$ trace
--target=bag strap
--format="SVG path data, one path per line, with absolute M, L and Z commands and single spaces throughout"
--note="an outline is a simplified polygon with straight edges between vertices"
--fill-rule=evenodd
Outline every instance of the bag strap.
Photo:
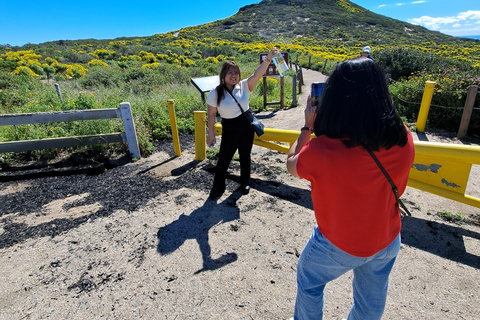
M 369 146 L 365 144 L 361 145 L 367 150 L 381 170 L 382 172 L 385 176 L 392 188 L 392 190 L 394 194 L 398 204 L 402 207 L 405 212 L 403 213 L 409 216 L 411 216 L 411 214 L 402 201 L 399 199 L 398 190 L 396 186 L 382 165 Z
M 230 90 L 228 90 L 228 89 L 225 85 L 225 89 L 231 96 L 235 101 L 239 107 L 243 115 L 245 112 L 239 103 Z

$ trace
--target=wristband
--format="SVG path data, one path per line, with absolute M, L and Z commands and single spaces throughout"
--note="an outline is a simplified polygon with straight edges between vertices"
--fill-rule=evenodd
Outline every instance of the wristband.
M 312 128 L 308 127 L 304 126 L 306 127 L 302 127 L 301 130 L 302 131 L 308 131 L 312 132 L 313 131 Z

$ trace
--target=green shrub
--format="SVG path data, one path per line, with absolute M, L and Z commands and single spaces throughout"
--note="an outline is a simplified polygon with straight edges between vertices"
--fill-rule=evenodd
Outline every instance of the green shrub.
M 428 115 L 427 117 L 429 128 L 433 128 L 442 129 L 451 132 L 457 132 L 460 125 L 469 85 L 480 85 L 480 77 L 471 73 L 463 72 L 458 72 L 454 67 L 441 73 L 433 74 L 428 74 L 421 72 L 414 74 L 404 81 L 392 83 L 389 87 L 390 91 L 400 114 L 406 117 L 410 123 L 417 120 L 425 86 L 427 80 L 436 82 L 434 93 Z M 474 110 L 472 113 L 468 130 L 468 134 L 473 135 L 480 135 L 480 113 Z M 480 108 L 480 96 L 477 94 L 474 107 L 476 109 Z
M 392 79 L 397 80 L 401 80 L 409 77 L 414 74 L 421 72 L 430 73 L 442 72 L 454 68 L 457 70 L 471 70 L 472 66 L 464 62 L 440 56 L 430 51 L 424 52 L 419 50 L 402 48 L 375 51 L 375 61 L 382 66 L 384 72 L 390 74 Z

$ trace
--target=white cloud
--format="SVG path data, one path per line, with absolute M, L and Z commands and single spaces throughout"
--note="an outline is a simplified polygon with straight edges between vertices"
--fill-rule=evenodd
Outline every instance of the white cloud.
M 405 4 L 403 3 L 396 3 L 397 6 L 403 6 Z
M 378 8 L 386 7 L 386 5 L 384 4 L 380 5 L 379 4 Z
M 463 35 L 480 35 L 480 11 L 469 10 L 469 11 L 459 13 L 455 16 L 443 17 L 436 17 L 424 16 L 417 18 L 409 19 L 408 22 L 426 27 L 428 29 L 456 36 Z
M 470 10 L 469 11 L 463 12 L 457 15 L 460 20 L 465 20 L 469 19 L 480 20 L 480 11 L 476 11 Z
M 440 25 L 446 25 L 455 23 L 459 21 L 460 20 L 456 17 L 438 17 L 438 18 L 426 16 L 421 16 L 423 17 L 410 19 L 408 21 L 413 24 L 421 25 L 429 29 L 436 30 L 440 29 Z
M 419 4 L 427 2 L 425 1 L 415 1 L 410 3 L 414 4 Z

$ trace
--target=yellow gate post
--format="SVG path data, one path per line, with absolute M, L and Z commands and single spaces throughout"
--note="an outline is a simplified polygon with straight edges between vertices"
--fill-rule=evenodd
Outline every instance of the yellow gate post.
M 175 100 L 169 99 L 167 102 L 169 113 L 171 128 L 173 141 L 174 145 L 175 155 L 177 156 L 181 156 L 181 152 L 179 138 L 178 130 L 175 112 L 174 101 Z
M 436 82 L 432 81 L 426 81 L 426 83 L 419 113 L 417 120 L 416 128 L 418 132 L 424 132 L 428 114 L 433 95 L 434 89 Z
M 205 127 L 206 111 L 194 111 L 195 138 L 195 160 L 204 160 L 206 157 L 206 125 Z

